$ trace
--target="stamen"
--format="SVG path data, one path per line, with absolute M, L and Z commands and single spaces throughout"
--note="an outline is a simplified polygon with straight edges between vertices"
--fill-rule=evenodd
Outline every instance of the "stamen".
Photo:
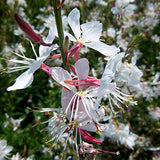
M 61 0 L 63 1 L 58 5 L 60 6 L 57 6 L 57 10 L 59 10 L 62 6 L 65 0 Z
M 128 62 L 127 65 L 126 63 L 127 67 L 131 68 L 131 66 Z
M 77 80 L 65 80 L 64 82 L 71 85 L 76 86 L 82 87 L 80 86 L 85 87 L 94 86 L 98 86 L 100 85 L 96 82 L 100 80 L 94 79 L 79 79 Z M 85 83 L 81 84 L 83 83 L 79 84 L 76 84 L 76 82 L 87 82 L 89 83 Z
M 33 45 L 31 41 L 30 42 L 31 46 L 36 58 L 38 57 Z
M 105 151 L 100 149 L 96 149 L 97 151 L 106 153 L 119 155 L 121 153 L 119 151 L 115 152 Z
M 84 44 L 84 42 L 82 40 L 78 40 L 76 43 L 81 45 L 82 47 Z
M 81 97 L 82 97 L 86 96 L 85 92 L 81 91 L 80 90 L 77 94 Z
M 95 124 L 97 129 L 96 133 L 101 134 L 102 130 L 98 124 Z
M 106 113 L 110 112 L 109 111 L 103 104 L 102 106 Z
M 61 54 L 57 54 L 55 55 L 54 55 L 48 58 L 48 59 L 52 59 L 61 57 Z
M 18 48 L 21 49 L 22 49 L 22 45 L 18 45 Z
M 48 141 L 45 142 L 47 143 L 51 142 L 55 140 L 55 137 L 54 137 Z
M 124 114 L 124 110 L 121 106 L 120 108 Z
M 116 118 L 116 113 L 117 112 L 113 111 L 113 117 Z

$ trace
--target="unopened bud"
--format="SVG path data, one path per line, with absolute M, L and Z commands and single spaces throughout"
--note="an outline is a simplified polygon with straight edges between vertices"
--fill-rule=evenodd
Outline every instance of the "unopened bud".
M 68 51 L 69 47 L 69 37 L 67 35 L 64 40 L 63 48 L 64 50 L 65 55 Z

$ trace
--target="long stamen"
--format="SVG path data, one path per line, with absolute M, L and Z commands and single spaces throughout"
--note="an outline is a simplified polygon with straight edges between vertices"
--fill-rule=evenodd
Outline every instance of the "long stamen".
M 97 151 L 106 153 L 119 155 L 121 153 L 119 151 L 115 152 L 105 151 L 100 149 L 96 149 Z
M 21 67 L 16 67 L 8 68 L 8 71 L 6 72 L 10 73 L 18 71 L 25 69 L 28 69 L 30 67 L 28 66 L 19 66 Z
M 88 87 L 89 86 L 99 86 L 99 84 L 95 83 L 100 80 L 92 79 L 79 79 L 77 80 L 65 80 L 64 82 L 71 85 L 76 86 Z M 89 83 L 85 83 L 81 84 L 83 83 L 79 84 L 75 84 L 78 82 L 87 82 Z
M 75 94 L 71 99 L 65 111 L 66 115 L 67 115 L 68 110 L 70 107 L 72 103 L 72 102 L 77 95 Z
M 68 134 L 64 147 L 63 151 L 66 149 L 67 143 L 71 134 L 73 133 L 73 130 L 71 130 Z
M 71 113 L 70 120 L 70 124 L 72 121 L 73 113 L 75 109 L 75 105 L 76 103 L 76 108 L 78 108 L 76 101 L 77 96 L 76 96 L 73 101 L 71 108 Z
M 74 118 L 76 121 L 78 110 L 79 104 L 79 100 L 80 98 L 81 97 L 77 96 L 77 102 L 76 107 L 75 116 L 74 117 L 76 118 Z
M 36 58 L 38 57 L 33 45 L 31 41 L 30 42 L 30 43 L 32 47 L 32 49 L 34 53 Z
M 82 98 L 82 102 L 84 107 L 87 114 L 90 118 L 92 121 L 92 118 L 89 112 L 88 111 L 88 106 L 86 102 L 86 99 L 84 98 Z
M 54 55 L 48 58 L 48 59 L 52 59 L 61 57 L 61 54 L 57 54 L 55 55 Z
M 75 142 L 76 147 L 77 159 L 79 156 L 78 152 L 79 154 L 78 150 L 77 139 L 77 130 L 79 129 L 76 128 L 75 140 L 76 144 Z
M 22 45 L 18 45 L 18 47 L 20 50 L 23 56 L 25 57 L 25 56 L 22 49 Z

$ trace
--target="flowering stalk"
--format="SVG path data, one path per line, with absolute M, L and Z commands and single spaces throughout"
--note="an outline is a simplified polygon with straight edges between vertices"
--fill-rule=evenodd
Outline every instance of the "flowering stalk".
M 60 0 L 54 0 L 53 3 L 55 17 L 57 29 L 59 38 L 59 44 L 61 52 L 61 54 L 63 62 L 64 67 L 66 68 L 65 61 L 65 57 L 63 45 L 64 39 L 63 27 L 61 14 L 61 10 L 59 6 L 61 6 Z

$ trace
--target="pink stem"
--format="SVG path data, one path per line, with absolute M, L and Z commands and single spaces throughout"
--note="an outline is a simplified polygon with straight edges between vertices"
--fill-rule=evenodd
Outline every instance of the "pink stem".
M 40 67 L 40 69 L 41 69 L 46 72 L 50 77 L 52 75 L 49 73 L 50 67 L 46 65 L 43 63 L 42 63 Z

